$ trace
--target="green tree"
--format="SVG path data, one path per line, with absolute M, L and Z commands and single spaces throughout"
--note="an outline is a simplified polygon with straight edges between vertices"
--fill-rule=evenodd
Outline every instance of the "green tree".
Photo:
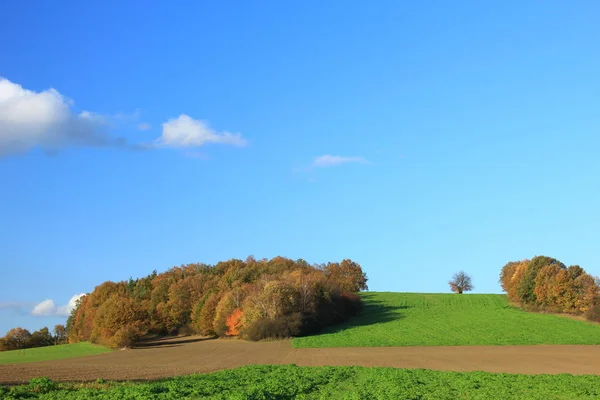
M 28 347 L 40 347 L 49 346 L 54 344 L 54 339 L 47 327 L 41 329 L 32 333 L 29 339 Z

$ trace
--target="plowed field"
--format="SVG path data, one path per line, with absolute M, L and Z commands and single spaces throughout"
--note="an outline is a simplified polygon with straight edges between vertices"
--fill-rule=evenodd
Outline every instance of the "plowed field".
M 547 373 L 600 374 L 600 346 L 580 345 L 494 346 L 469 346 L 349 348 L 311 348 L 293 349 L 289 341 L 260 342 L 255 343 L 238 340 L 206 340 L 195 337 L 165 339 L 148 343 L 144 347 L 85 357 L 34 363 L 0 365 L 0 383 L 21 383 L 33 377 L 45 376 L 58 381 L 88 381 L 100 378 L 107 380 L 144 380 L 207 372 L 253 364 L 296 364 L 300 366 L 379 366 L 459 371 L 479 371 L 536 374 Z

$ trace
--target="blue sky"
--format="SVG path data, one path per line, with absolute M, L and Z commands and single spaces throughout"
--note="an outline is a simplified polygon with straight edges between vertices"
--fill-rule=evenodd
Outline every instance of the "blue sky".
M 71 296 L 91 291 L 100 282 L 141 276 L 189 262 L 212 262 L 232 258 L 284 256 L 322 262 L 352 258 L 368 273 L 371 291 L 447 292 L 450 275 L 462 268 L 472 275 L 478 293 L 500 293 L 497 276 L 505 262 L 545 254 L 600 276 L 598 241 L 600 99 L 598 1 L 390 2 L 166 2 L 144 6 L 139 2 L 28 2 L 6 0 L 0 9 L 2 46 L 0 61 L 0 268 L 0 334 L 17 325 L 32 329 L 61 322 Z

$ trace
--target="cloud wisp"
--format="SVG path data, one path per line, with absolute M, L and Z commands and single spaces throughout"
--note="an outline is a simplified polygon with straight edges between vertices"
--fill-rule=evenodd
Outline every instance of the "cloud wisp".
M 20 314 L 24 315 L 28 313 L 28 310 L 30 310 L 33 304 L 32 303 L 22 302 L 0 302 L 0 311 L 4 310 L 7 311 L 12 312 L 19 315 Z
M 71 312 L 75 307 L 78 299 L 86 294 L 83 293 L 72 296 L 67 304 L 58 306 L 55 303 L 52 299 L 47 299 L 39 303 L 35 306 L 31 312 L 31 315 L 36 316 L 69 316 Z
M 370 162 L 363 157 L 355 156 L 348 157 L 346 156 L 332 155 L 327 154 L 320 156 L 316 157 L 310 166 L 322 168 L 327 167 L 337 166 L 345 164 L 357 163 L 362 164 L 367 164 Z
M 142 131 L 146 131 L 151 129 L 153 127 L 150 124 L 146 123 L 139 123 L 136 127 L 137 130 Z
M 162 124 L 162 136 L 155 141 L 156 147 L 174 147 L 178 148 L 185 147 L 199 147 L 208 144 L 217 144 L 230 145 L 238 147 L 244 147 L 249 143 L 238 133 L 234 134 L 226 131 L 222 132 L 217 132 L 210 127 L 207 121 L 197 120 L 185 114 L 181 114 L 179 117 L 170 119 L 166 122 Z

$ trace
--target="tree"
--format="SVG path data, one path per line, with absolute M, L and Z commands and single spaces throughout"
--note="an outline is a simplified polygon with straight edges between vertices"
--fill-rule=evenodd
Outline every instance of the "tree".
M 553 258 L 544 256 L 537 256 L 531 259 L 523 276 L 517 291 L 518 296 L 521 302 L 525 304 L 530 304 L 538 302 L 534 291 L 535 289 L 535 280 L 540 270 L 544 267 L 550 265 L 555 265 L 560 269 L 566 269 L 566 266 L 561 262 Z
M 55 343 L 60 344 L 67 343 L 68 338 L 67 333 L 65 326 L 61 324 L 56 324 L 58 325 L 55 325 L 53 330 Z
M 345 259 L 340 263 L 328 263 L 324 269 L 327 277 L 335 281 L 339 284 L 341 291 L 356 292 L 362 290 L 368 290 L 368 286 L 367 283 L 368 279 L 366 275 L 362 270 L 361 266 L 357 263 L 347 259 Z
M 217 293 L 213 293 L 204 303 L 202 308 L 194 325 L 195 330 L 201 334 L 207 336 L 213 336 L 217 333 L 214 330 L 214 322 L 216 314 L 216 309 L 221 298 Z
M 31 333 L 26 329 L 18 327 L 12 329 L 8 331 L 4 338 L 4 347 L 8 350 L 14 350 L 26 348 L 28 345 L 31 337 Z
M 130 297 L 115 293 L 103 304 L 99 308 L 94 321 L 94 329 L 90 338 L 92 342 L 107 344 L 114 348 L 125 347 L 129 347 L 134 344 L 146 331 L 148 316 L 147 312 L 143 309 L 139 303 Z M 119 339 L 112 340 L 117 334 L 119 332 Z M 122 339 L 126 336 L 127 340 Z
M 38 331 L 34 331 L 31 335 L 29 339 L 27 347 L 40 347 L 49 346 L 54 344 L 54 338 L 50 333 L 48 328 L 44 327 Z
M 502 269 L 499 281 L 509 300 L 513 302 L 520 302 L 517 292 L 522 279 L 529 264 L 530 260 L 526 259 L 521 261 L 508 262 Z
M 466 291 L 471 291 L 473 288 L 472 281 L 471 277 L 467 275 L 464 271 L 457 272 L 459 273 L 454 274 L 452 279 L 449 283 L 451 290 L 456 293 L 461 294 Z
M 202 264 L 191 264 L 173 267 L 160 274 L 155 271 L 144 278 L 132 278 L 119 282 L 105 282 L 79 300 L 67 321 L 66 328 L 69 342 L 87 341 L 103 343 L 116 348 L 129 347 L 145 334 L 173 333 L 189 328 L 205 335 L 230 336 L 239 335 L 247 338 L 288 337 L 298 333 L 315 332 L 331 324 L 343 322 L 360 309 L 360 297 L 351 293 L 367 289 L 367 278 L 360 265 L 348 259 L 322 265 L 310 265 L 305 261 L 279 257 L 258 260 L 249 256 L 246 260 L 234 259 L 220 262 L 213 266 Z M 55 330 L 54 342 L 59 342 L 64 335 Z M 37 336 L 46 336 L 41 331 Z

